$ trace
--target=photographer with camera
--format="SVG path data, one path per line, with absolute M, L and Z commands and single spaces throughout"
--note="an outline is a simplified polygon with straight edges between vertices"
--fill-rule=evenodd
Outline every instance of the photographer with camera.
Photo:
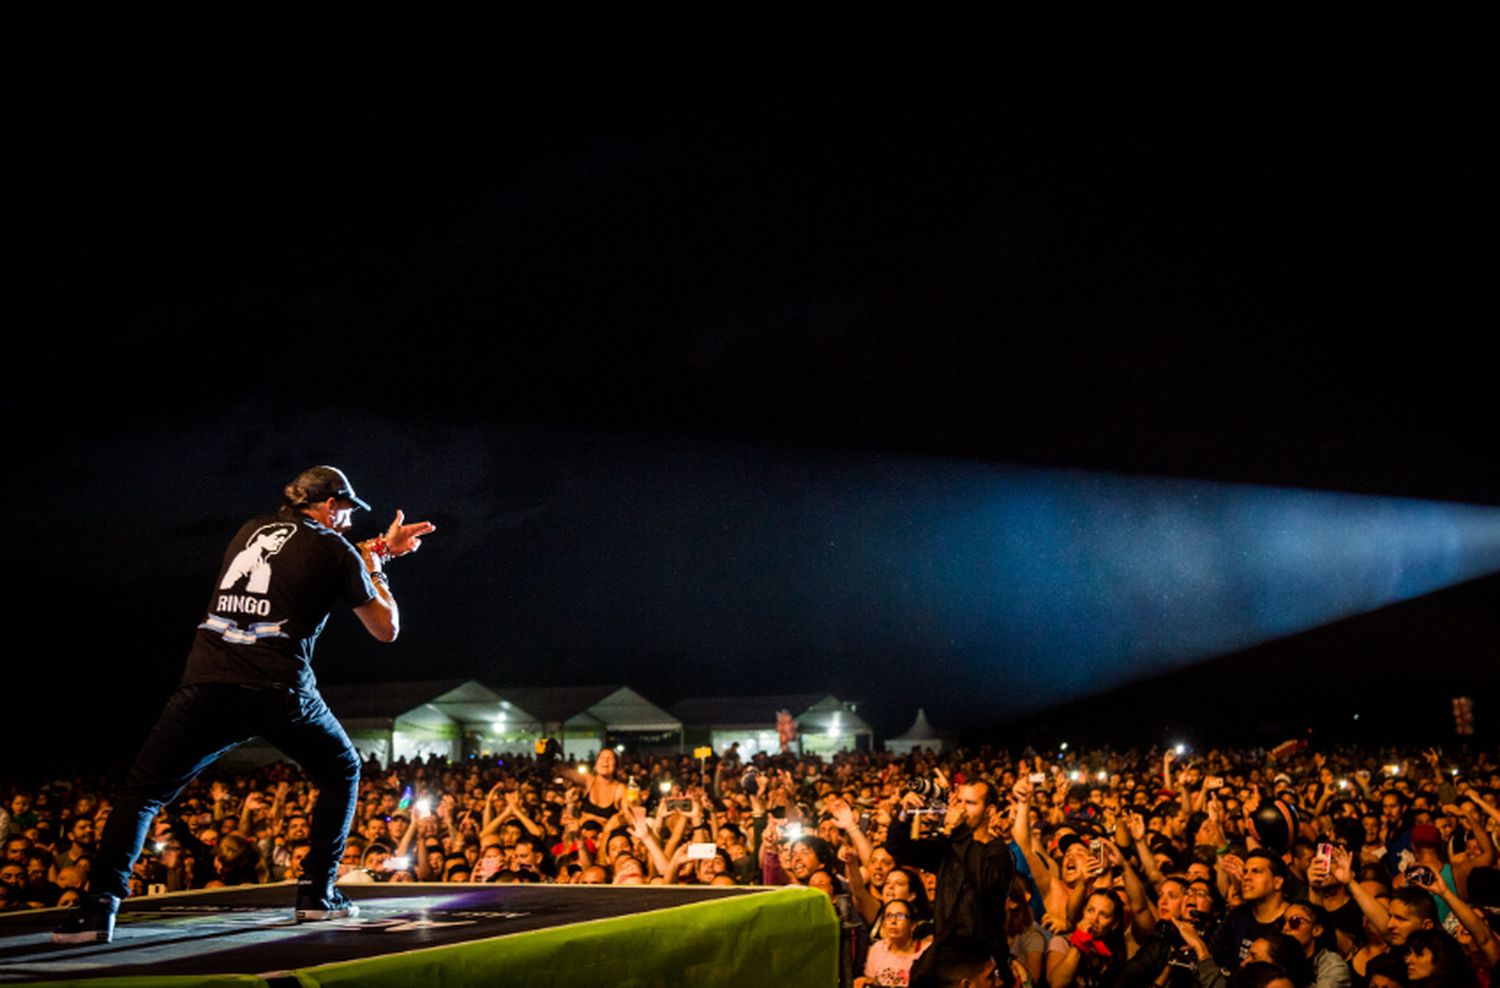
M 1197 942 L 1202 943 L 1201 915 L 1189 907 L 1189 882 L 1185 876 L 1169 876 L 1160 883 L 1156 902 L 1157 921 L 1151 935 L 1143 940 L 1139 950 L 1129 959 L 1122 984 L 1128 988 L 1136 988 L 1150 984 L 1169 985 L 1173 988 L 1192 988 L 1198 983 L 1197 970 L 1199 958 L 1179 927 L 1179 923 L 1188 923 Z
M 913 786 L 901 798 L 901 814 L 891 825 L 886 846 L 898 862 L 936 873 L 935 912 L 935 934 L 938 942 L 957 936 L 976 938 L 997 960 L 1010 956 L 1005 925 L 1005 901 L 1015 870 L 1009 843 L 999 831 L 1009 830 L 999 811 L 997 793 L 994 784 L 982 778 L 956 787 L 944 815 L 944 831 L 939 835 L 917 839 L 912 837 L 913 822 L 926 806 L 927 798 Z
M 1146 985 L 1164 985 L 1173 988 L 1195 988 L 1200 985 L 1223 984 L 1224 970 L 1213 957 L 1208 945 L 1215 937 L 1221 921 L 1221 901 L 1212 881 L 1190 880 L 1183 876 L 1172 876 L 1163 881 L 1157 899 L 1158 922 L 1152 934 L 1127 963 L 1120 982 L 1121 988 L 1141 988 Z

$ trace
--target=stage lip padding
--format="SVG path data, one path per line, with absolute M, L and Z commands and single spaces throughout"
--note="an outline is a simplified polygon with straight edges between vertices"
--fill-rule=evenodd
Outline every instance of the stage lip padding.
M 493 988 L 512 985 L 530 988 L 577 988 L 726 985 L 826 988 L 837 983 L 839 924 L 828 896 L 817 890 L 787 887 L 755 894 L 579 923 L 290 971 L 305 988 L 345 986 L 405 988 L 416 983 L 428 988 Z

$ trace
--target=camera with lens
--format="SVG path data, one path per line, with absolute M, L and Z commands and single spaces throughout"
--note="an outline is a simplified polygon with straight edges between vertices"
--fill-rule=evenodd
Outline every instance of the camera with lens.
M 743 774 L 740 781 L 742 791 L 748 796 L 753 797 L 759 794 L 761 787 L 760 773 L 756 767 L 750 766 Z
M 1172 921 L 1164 920 L 1157 924 L 1158 935 L 1168 948 L 1166 962 L 1168 966 L 1191 971 L 1197 971 L 1198 963 L 1195 951 L 1187 943 L 1178 927 Z
M 913 778 L 907 782 L 904 788 L 905 793 L 914 793 L 925 798 L 930 798 L 941 792 L 941 788 L 935 780 L 928 778 Z
M 1169 949 L 1167 959 L 1167 966 L 1196 972 L 1198 963 L 1195 951 L 1186 944 L 1182 943 Z

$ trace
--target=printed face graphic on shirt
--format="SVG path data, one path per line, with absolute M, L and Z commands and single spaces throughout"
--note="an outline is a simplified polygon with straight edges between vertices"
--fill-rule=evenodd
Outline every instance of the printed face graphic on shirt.
M 296 525 L 282 522 L 265 525 L 256 530 L 247 541 L 246 546 L 236 555 L 227 569 L 219 586 L 220 590 L 234 589 L 241 580 L 245 581 L 244 589 L 246 593 L 262 594 L 267 592 L 272 572 L 271 558 L 281 551 L 286 543 L 296 533 Z

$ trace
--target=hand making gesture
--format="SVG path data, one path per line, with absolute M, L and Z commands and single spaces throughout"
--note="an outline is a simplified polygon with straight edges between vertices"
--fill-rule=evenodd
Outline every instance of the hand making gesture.
M 382 560 L 406 555 L 420 548 L 422 537 L 435 531 L 435 525 L 426 521 L 411 523 L 405 523 L 404 511 L 398 509 L 391 524 L 382 536 L 359 543 L 359 547 L 378 559 Z
M 385 535 L 386 544 L 390 555 L 401 556 L 415 551 L 420 548 L 422 536 L 429 534 L 435 530 L 435 526 L 430 522 L 425 521 L 408 524 L 404 523 L 404 512 L 398 509 L 392 522 Z

